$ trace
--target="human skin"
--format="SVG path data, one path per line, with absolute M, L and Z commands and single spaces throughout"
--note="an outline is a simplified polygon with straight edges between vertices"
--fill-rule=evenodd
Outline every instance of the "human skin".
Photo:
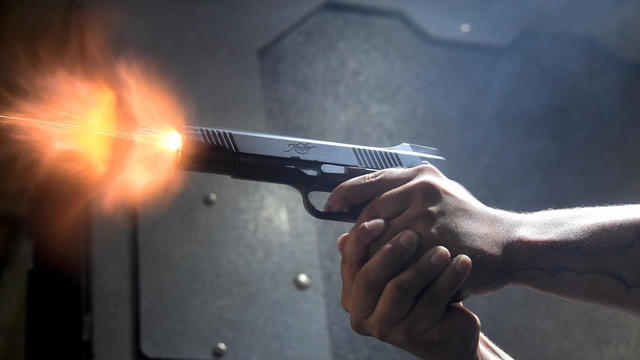
M 442 246 L 434 247 L 421 256 L 416 262 L 408 266 L 410 258 L 415 254 L 418 246 L 418 235 L 412 230 L 403 231 L 382 247 L 371 258 L 367 259 L 368 245 L 384 232 L 386 225 L 384 220 L 377 219 L 359 225 L 339 238 L 338 247 L 342 255 L 341 274 L 343 282 L 342 303 L 345 310 L 350 313 L 352 328 L 360 334 L 375 337 L 410 352 L 423 359 L 475 359 L 482 360 L 511 358 L 480 333 L 480 320 L 460 303 L 451 303 L 451 297 L 467 278 L 471 269 L 471 260 L 463 254 L 451 259 L 449 251 Z
M 362 261 L 371 260 L 402 231 L 412 230 L 419 240 L 403 268 L 408 269 L 418 265 L 424 255 L 438 245 L 447 250 L 454 258 L 462 254 L 467 255 L 474 267 L 449 301 L 454 303 L 472 294 L 487 294 L 507 285 L 522 285 L 568 298 L 595 303 L 639 314 L 640 300 L 640 206 L 617 206 L 544 211 L 526 214 L 521 214 L 490 208 L 481 203 L 459 184 L 447 178 L 433 166 L 422 166 L 412 169 L 389 169 L 347 181 L 333 191 L 326 208 L 331 211 L 347 210 L 351 206 L 368 202 L 350 233 L 342 237 L 339 243 L 348 243 L 351 238 L 357 239 L 357 229 L 365 223 L 379 218 L 385 228 L 367 244 Z M 355 275 L 352 280 L 343 275 L 343 306 L 351 313 L 359 314 L 359 303 L 377 303 L 382 293 L 374 291 L 364 292 L 353 286 L 357 279 L 366 277 Z M 477 349 L 482 350 L 483 336 L 478 335 Z M 432 274 L 421 281 L 436 281 Z M 343 255 L 343 267 L 348 264 Z M 367 298 L 354 302 L 353 298 Z
M 336 188 L 327 202 L 328 209 L 336 211 L 369 201 L 357 220 L 355 226 L 374 219 L 382 219 L 387 223 L 386 230 L 368 247 L 370 256 L 401 231 L 409 229 L 415 231 L 420 239 L 414 260 L 429 249 L 439 245 L 446 247 L 453 256 L 464 254 L 470 257 L 474 269 L 458 293 L 458 298 L 490 293 L 507 285 L 522 285 L 568 298 L 602 305 L 640 314 L 640 205 L 612 206 L 540 211 L 532 213 L 517 213 L 491 208 L 481 203 L 459 184 L 447 178 L 433 166 L 426 165 L 410 169 L 388 169 L 347 181 Z

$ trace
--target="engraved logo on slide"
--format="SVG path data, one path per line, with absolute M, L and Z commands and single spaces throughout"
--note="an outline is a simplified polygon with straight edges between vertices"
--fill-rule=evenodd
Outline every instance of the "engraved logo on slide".
M 288 148 L 283 152 L 289 152 L 293 151 L 299 154 L 307 154 L 312 149 L 316 147 L 314 146 L 313 146 L 308 143 L 290 143 L 292 144 L 288 144 Z

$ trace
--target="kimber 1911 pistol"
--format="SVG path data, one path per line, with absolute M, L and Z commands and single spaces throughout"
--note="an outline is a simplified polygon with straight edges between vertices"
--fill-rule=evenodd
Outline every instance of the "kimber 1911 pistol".
M 352 178 L 387 168 L 408 168 L 430 163 L 436 164 L 445 159 L 433 148 L 404 143 L 390 148 L 380 148 L 264 134 L 226 130 L 196 126 L 188 126 L 183 130 L 181 147 L 178 152 L 178 166 L 183 170 L 229 175 L 233 178 L 291 185 L 301 193 L 305 209 L 312 215 L 321 219 L 354 222 L 365 204 L 345 212 L 329 212 L 318 209 L 310 200 L 310 192 L 330 192 L 341 183 Z

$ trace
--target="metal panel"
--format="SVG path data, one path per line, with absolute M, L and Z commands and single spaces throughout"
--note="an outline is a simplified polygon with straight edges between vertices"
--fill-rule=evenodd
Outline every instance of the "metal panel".
M 632 136 L 637 132 L 638 65 L 619 60 L 615 53 L 633 59 L 638 42 L 623 41 L 638 25 L 629 19 L 634 2 L 589 2 L 580 15 L 572 10 L 578 2 L 542 2 L 527 4 L 502 1 L 473 5 L 468 2 L 396 1 L 349 1 L 366 7 L 348 8 L 334 5 L 315 11 L 321 1 L 245 1 L 127 3 L 123 8 L 135 22 L 113 24 L 122 34 L 121 40 L 160 62 L 194 106 L 192 121 L 204 125 L 379 146 L 408 142 L 441 147 L 450 164 L 448 173 L 489 204 L 518 210 L 638 200 L 638 182 L 633 171 L 640 148 Z M 407 353 L 352 332 L 338 301 L 340 288 L 335 240 L 349 225 L 319 222 L 305 213 L 295 191 L 280 186 L 237 181 L 217 176 L 196 175 L 188 177 L 183 193 L 169 206 L 141 216 L 140 239 L 140 314 L 132 314 L 131 257 L 127 232 L 117 233 L 118 224 L 107 225 L 94 252 L 95 350 L 97 359 L 126 359 L 136 346 L 133 316 L 140 316 L 142 350 L 149 356 L 208 358 L 218 340 L 229 344 L 228 358 L 308 358 L 362 359 L 411 358 Z M 593 358 L 630 357 L 638 351 L 638 322 L 619 313 L 566 302 L 519 289 L 506 289 L 493 296 L 470 300 L 468 304 L 480 315 L 487 333 L 518 358 Z M 293 277 L 304 270 L 313 282 L 305 292 L 294 288 Z M 594 321 L 601 329 L 597 337 L 585 337 L 579 329 L 590 329 Z M 202 198 L 213 190 L 219 199 L 212 207 L 203 204 Z M 460 32 L 463 22 L 470 23 L 471 32 Z M 553 341 L 562 333 L 564 342 Z M 113 233 L 115 241 L 104 239 Z
M 229 347 L 226 357 L 233 359 L 287 358 L 324 359 L 330 358 L 322 278 L 319 262 L 316 233 L 309 229 L 314 225 L 302 207 L 298 193 L 287 187 L 217 178 L 213 180 L 208 175 L 193 175 L 187 181 L 185 191 L 157 216 L 149 215 L 142 217 L 140 227 L 140 315 L 142 352 L 150 358 L 208 359 L 216 343 L 222 341 Z M 306 273 L 313 283 L 302 291 L 295 286 L 294 279 L 298 273 Z M 214 190 L 218 200 L 211 206 L 206 206 L 202 195 Z
M 637 167 L 640 106 L 636 96 L 640 93 L 640 65 L 621 60 L 606 46 L 588 36 L 527 31 L 505 46 L 468 44 L 437 39 L 426 33 L 402 12 L 333 5 L 319 11 L 261 54 L 263 83 L 267 119 L 273 131 L 300 136 L 332 136 L 337 140 L 371 144 L 407 141 L 437 146 L 448 159 L 448 175 L 462 183 L 488 205 L 525 211 L 590 204 L 633 202 L 640 200 Z M 573 358 L 590 359 L 632 357 L 640 350 L 640 321 L 623 314 L 585 304 L 577 304 L 518 288 L 508 288 L 488 297 L 469 299 L 465 304 L 478 313 L 487 334 L 517 359 Z M 374 359 L 399 358 L 401 354 L 378 345 L 374 340 L 354 336 L 346 321 L 340 322 L 343 313 L 338 302 L 328 297 L 332 352 L 335 359 Z M 330 243 L 325 245 L 323 261 L 327 288 L 339 292 L 339 277 L 329 274 L 339 265 Z

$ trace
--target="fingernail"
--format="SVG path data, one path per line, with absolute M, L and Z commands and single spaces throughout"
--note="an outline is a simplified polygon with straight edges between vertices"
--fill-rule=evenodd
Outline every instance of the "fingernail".
M 363 224 L 368 231 L 371 232 L 375 232 L 381 230 L 384 226 L 384 220 L 382 219 L 374 219 L 363 223 Z
M 443 248 L 439 247 L 434 250 L 434 252 L 430 259 L 431 264 L 435 265 L 436 266 L 440 266 L 444 265 L 447 261 L 449 257 L 446 251 L 443 250 Z
M 412 249 L 416 246 L 418 241 L 417 236 L 412 232 L 408 231 L 404 233 L 403 233 L 398 240 L 401 245 L 406 249 Z
M 456 272 L 461 273 L 465 273 L 467 270 L 467 265 L 461 260 L 467 256 L 463 255 L 460 255 L 456 257 L 455 262 L 455 268 Z

